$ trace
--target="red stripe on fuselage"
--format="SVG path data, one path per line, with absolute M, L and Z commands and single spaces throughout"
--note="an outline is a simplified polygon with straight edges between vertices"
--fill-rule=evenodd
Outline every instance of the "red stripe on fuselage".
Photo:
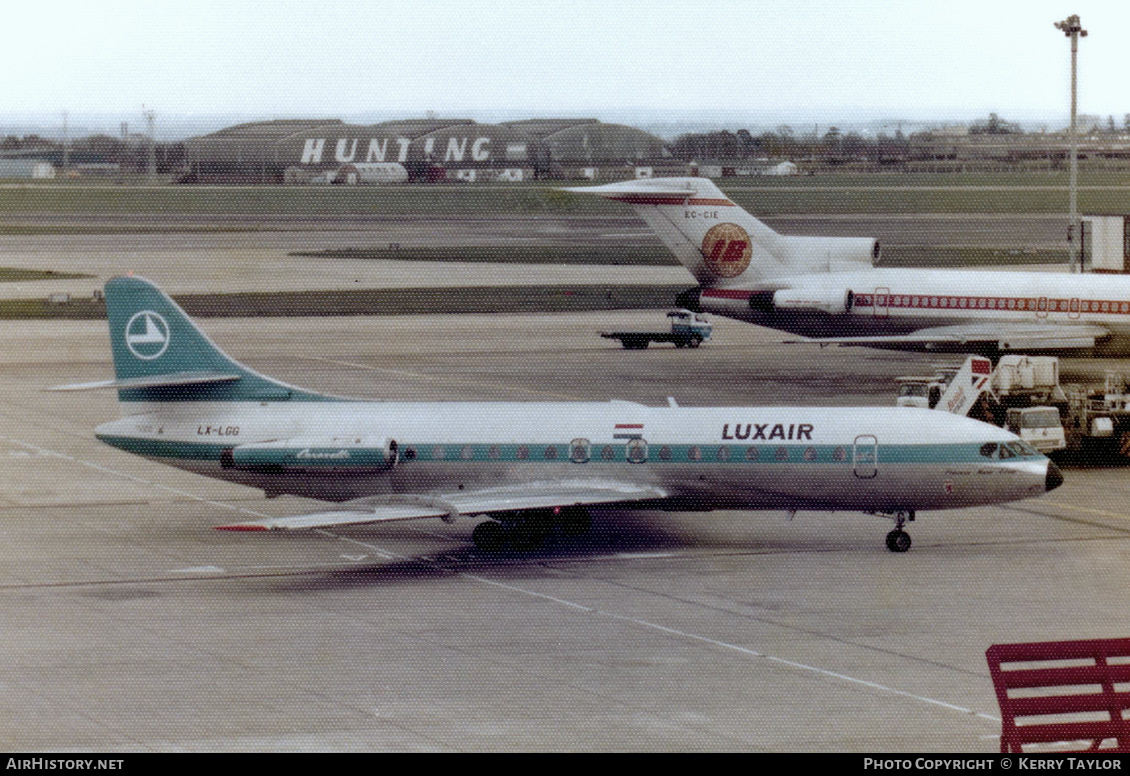
M 633 204 L 666 205 L 690 205 L 713 206 L 734 206 L 732 202 L 726 199 L 687 198 L 667 196 L 641 195 L 627 194 L 608 198 L 612 200 Z
M 1021 312 L 1124 315 L 1130 315 L 1130 302 L 1126 301 L 1031 297 L 987 296 L 958 296 L 942 294 L 912 294 L 900 293 L 878 294 L 871 292 L 859 292 L 854 294 L 854 308 L 865 308 L 878 306 L 890 309 L 914 309 L 1000 312 Z

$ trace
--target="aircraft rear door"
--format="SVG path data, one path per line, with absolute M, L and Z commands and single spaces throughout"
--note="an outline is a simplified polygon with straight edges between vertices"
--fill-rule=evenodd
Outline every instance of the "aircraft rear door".
M 869 479 L 877 477 L 878 449 L 877 437 L 871 435 L 860 435 L 855 438 L 853 449 L 853 470 L 855 477 L 862 479 Z
M 889 288 L 883 287 L 876 287 L 873 300 L 873 314 L 875 318 L 885 319 L 889 317 L 890 291 Z

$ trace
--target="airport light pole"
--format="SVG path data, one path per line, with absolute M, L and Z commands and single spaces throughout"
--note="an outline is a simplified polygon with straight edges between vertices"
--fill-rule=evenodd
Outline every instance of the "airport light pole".
M 1083 248 L 1081 228 L 1077 211 L 1077 148 L 1078 144 L 1076 123 L 1077 101 L 1077 62 L 1078 38 L 1087 36 L 1087 31 L 1083 29 L 1078 15 L 1071 15 L 1067 19 L 1055 23 L 1055 27 L 1064 32 L 1065 36 L 1071 38 L 1071 110 L 1069 131 L 1070 145 L 1069 216 L 1068 242 L 1069 248 L 1069 266 L 1074 270 L 1073 244 L 1078 234 L 1080 249 L 1078 272 L 1083 272 Z

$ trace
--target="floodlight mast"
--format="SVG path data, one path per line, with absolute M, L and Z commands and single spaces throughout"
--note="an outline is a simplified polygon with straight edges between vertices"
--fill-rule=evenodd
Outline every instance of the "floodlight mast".
M 1087 36 L 1088 32 L 1083 29 L 1078 15 L 1071 15 L 1067 19 L 1055 23 L 1055 27 L 1064 32 L 1065 36 L 1071 38 L 1071 110 L 1069 131 L 1070 145 L 1069 215 L 1068 242 L 1069 252 L 1067 261 L 1074 271 L 1073 244 L 1077 234 L 1080 243 L 1078 272 L 1083 272 L 1084 267 L 1083 244 L 1081 228 L 1077 211 L 1077 148 L 1078 144 L 1077 133 L 1077 62 L 1078 38 Z

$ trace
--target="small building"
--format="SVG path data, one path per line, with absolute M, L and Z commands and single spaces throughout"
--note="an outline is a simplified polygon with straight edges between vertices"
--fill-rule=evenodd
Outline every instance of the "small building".
M 0 179 L 52 179 L 56 177 L 55 166 L 49 162 L 38 159 L 0 159 Z
M 799 174 L 799 168 L 794 162 L 786 160 L 780 161 L 773 161 L 766 159 L 756 160 L 715 160 L 698 163 L 692 163 L 692 167 L 697 167 L 699 176 L 713 179 L 735 177 L 782 176 L 794 176 Z
M 402 164 L 393 162 L 375 163 L 358 162 L 341 166 L 334 174 L 331 181 L 335 184 L 355 185 L 360 184 L 390 184 L 407 182 L 409 176 L 407 170 Z

